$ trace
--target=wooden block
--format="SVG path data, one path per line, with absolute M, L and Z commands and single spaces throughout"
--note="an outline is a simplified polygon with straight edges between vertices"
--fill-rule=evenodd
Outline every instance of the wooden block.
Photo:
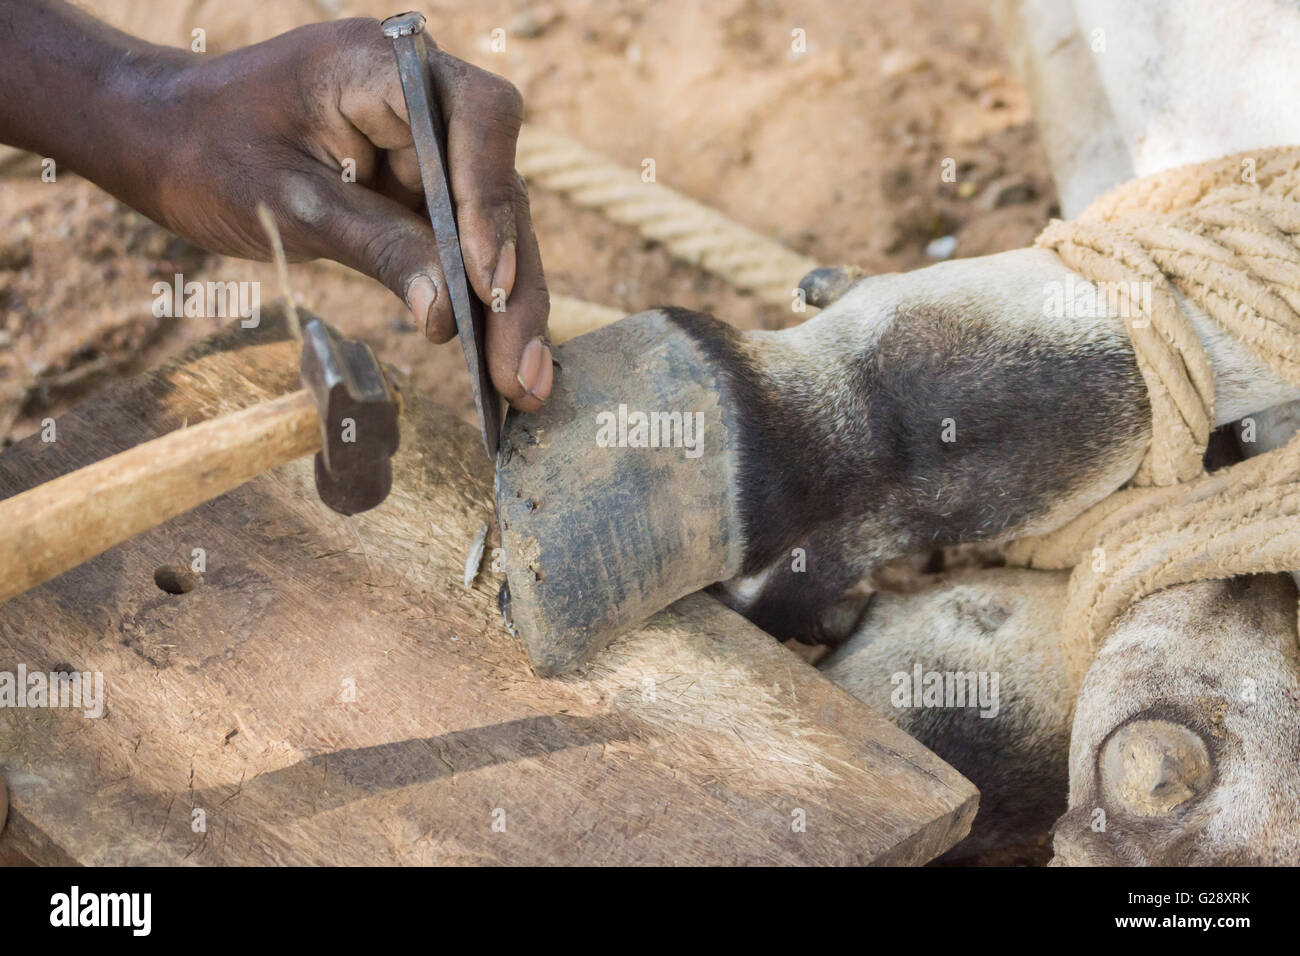
M 575 678 L 537 679 L 495 609 L 500 579 L 487 562 L 472 589 L 462 585 L 466 555 L 482 523 L 492 521 L 492 471 L 473 429 L 408 389 L 392 495 L 379 509 L 350 519 L 333 514 L 314 497 L 310 458 L 283 466 L 0 606 L 0 670 L 102 672 L 106 709 L 97 720 L 69 708 L 0 709 L 0 770 L 8 780 L 12 805 L 0 848 L 42 862 L 97 864 L 571 864 L 923 863 L 967 834 L 978 794 L 956 771 L 735 614 L 703 594 L 687 597 L 611 646 Z M 58 420 L 54 444 L 37 435 L 0 454 L 0 498 L 164 433 L 296 389 L 298 355 L 268 309 L 258 331 L 230 328 L 150 374 L 119 384 Z M 171 594 L 154 582 L 157 568 L 188 566 L 201 548 L 207 567 L 189 593 Z

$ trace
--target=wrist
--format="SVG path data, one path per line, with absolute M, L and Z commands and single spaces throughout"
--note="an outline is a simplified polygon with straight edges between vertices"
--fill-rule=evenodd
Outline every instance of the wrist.
M 105 67 L 87 113 L 94 118 L 87 131 L 90 147 L 70 163 L 73 169 L 145 215 L 167 226 L 166 199 L 174 174 L 177 156 L 191 139 L 182 96 L 183 78 L 195 56 L 177 49 L 154 47 L 124 51 Z
M 168 79 L 191 55 L 185 51 L 155 46 L 116 30 L 61 0 L 0 0 L 0 91 L 0 141 L 52 158 L 60 169 L 79 173 L 134 205 L 140 196 L 149 215 L 157 209 L 148 202 L 156 169 L 169 139 Z

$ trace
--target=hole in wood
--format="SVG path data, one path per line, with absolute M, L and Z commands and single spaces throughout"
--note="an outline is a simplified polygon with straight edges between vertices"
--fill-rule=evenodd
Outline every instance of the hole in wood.
M 188 593 L 196 587 L 198 582 L 197 576 L 188 568 L 175 566 L 161 566 L 154 573 L 155 584 L 164 592 L 175 595 Z

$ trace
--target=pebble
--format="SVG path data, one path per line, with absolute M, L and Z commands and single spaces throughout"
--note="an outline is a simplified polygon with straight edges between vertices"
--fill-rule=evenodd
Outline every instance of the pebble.
M 938 260 L 945 260 L 950 258 L 956 249 L 957 237 L 953 235 L 947 235 L 931 241 L 926 247 L 925 252 L 928 257 Z
M 979 204 L 984 210 L 989 211 L 1007 206 L 1030 202 L 1037 198 L 1037 191 L 1032 183 L 1023 179 L 999 179 L 989 185 L 981 196 Z

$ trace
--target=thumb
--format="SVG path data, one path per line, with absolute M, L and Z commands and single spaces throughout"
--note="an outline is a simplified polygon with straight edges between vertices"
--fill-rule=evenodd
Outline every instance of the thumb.
M 323 217 L 321 232 L 330 238 L 319 254 L 364 273 L 379 281 L 405 302 L 411 310 L 414 323 L 431 342 L 442 344 L 456 335 L 454 318 L 438 258 L 435 236 L 429 223 L 399 203 L 363 186 L 338 184 L 324 207 L 329 210 Z

